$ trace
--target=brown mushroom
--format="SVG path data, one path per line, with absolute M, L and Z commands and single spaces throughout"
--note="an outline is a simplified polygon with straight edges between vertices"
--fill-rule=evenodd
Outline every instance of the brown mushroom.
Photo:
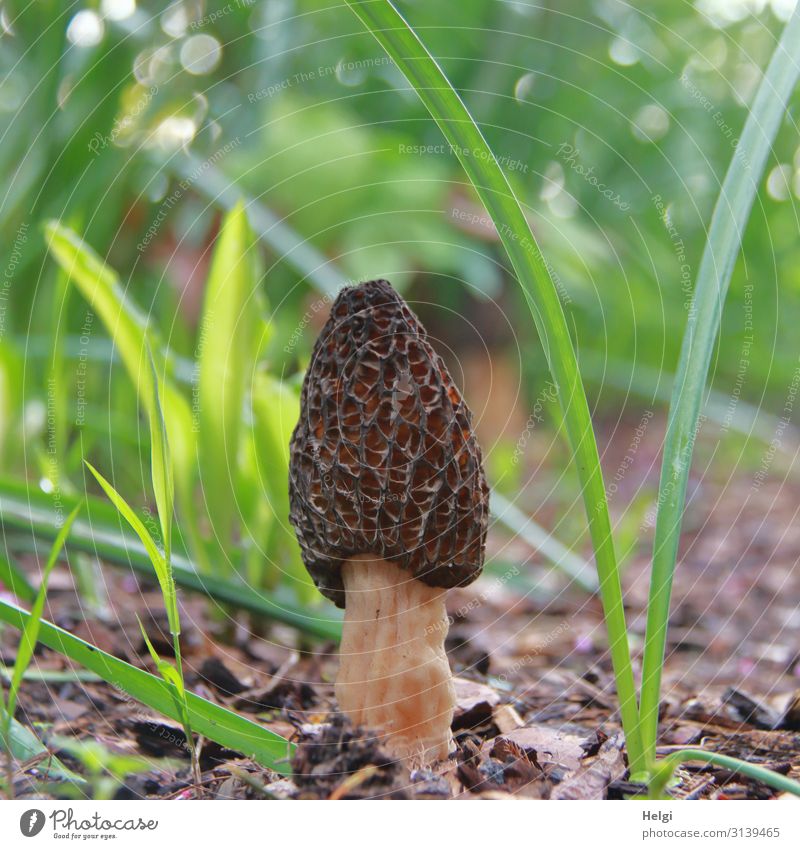
M 315 346 L 302 390 L 301 415 L 291 441 L 290 482 L 291 516 L 306 566 L 320 591 L 345 611 L 336 693 L 341 709 L 356 724 L 385 732 L 387 750 L 414 765 L 427 764 L 446 758 L 453 748 L 451 726 L 455 695 L 444 645 L 449 623 L 444 601 L 447 589 L 472 583 L 483 567 L 489 496 L 479 448 L 472 430 L 471 415 L 441 358 L 433 350 L 419 321 L 387 281 L 377 280 L 341 290 Z

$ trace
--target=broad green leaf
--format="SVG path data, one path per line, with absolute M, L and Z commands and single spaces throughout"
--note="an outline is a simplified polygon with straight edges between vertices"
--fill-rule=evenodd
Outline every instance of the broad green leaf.
M 154 343 L 153 348 L 156 367 L 158 392 L 152 391 L 152 369 L 146 347 L 155 338 L 145 315 L 123 290 L 117 274 L 84 242 L 73 231 L 57 222 L 49 221 L 45 227 L 49 251 L 102 320 L 119 353 L 125 368 L 151 424 L 157 416 L 156 405 L 160 402 L 178 490 L 183 511 L 193 520 L 192 492 L 194 481 L 195 448 L 192 414 L 187 400 L 163 374 L 164 364 L 160 346 Z M 163 523 L 164 516 L 159 502 L 159 514 Z M 165 548 L 169 549 L 169 540 L 165 536 Z
M 44 225 L 49 251 L 78 287 L 83 295 L 102 319 L 120 354 L 126 369 L 134 384 L 138 389 L 144 358 L 144 338 L 148 330 L 147 317 L 126 295 L 115 272 L 87 245 L 70 229 L 53 220 Z
M 106 681 L 153 710 L 176 721 L 182 720 L 161 679 L 112 656 L 49 622 L 42 620 L 39 640 L 42 644 L 101 676 Z M 259 763 L 283 774 L 290 774 L 288 760 L 294 749 L 293 744 L 271 731 L 222 707 L 187 691 L 186 696 L 190 724 L 196 733 L 255 760 Z M 0 620 L 18 629 L 24 628 L 30 614 L 10 603 L 0 599 Z
M 205 292 L 198 344 L 199 353 L 199 452 L 203 459 L 201 478 L 205 500 L 214 535 L 223 552 L 227 552 L 233 539 L 237 516 L 238 455 L 242 431 L 242 417 L 245 392 L 254 370 L 254 340 L 261 322 L 257 294 L 259 281 L 258 249 L 243 206 L 239 203 L 225 218 L 215 246 Z
M 180 624 L 175 585 L 172 573 L 171 564 L 166 561 L 164 555 L 142 521 L 117 491 L 89 462 L 84 462 L 117 509 L 138 536 L 148 554 L 160 586 L 169 622 L 171 633 L 176 636 L 180 633 Z
M 709 368 L 719 329 L 724 301 L 760 180 L 779 127 L 786 114 L 787 104 L 800 76 L 800 9 L 798 5 L 786 26 L 761 82 L 741 136 L 734 152 L 713 214 L 700 264 L 672 392 L 660 481 L 642 675 L 641 710 L 642 730 L 649 757 L 655 758 L 661 676 L 665 649 L 672 584 L 677 557 L 688 477 Z

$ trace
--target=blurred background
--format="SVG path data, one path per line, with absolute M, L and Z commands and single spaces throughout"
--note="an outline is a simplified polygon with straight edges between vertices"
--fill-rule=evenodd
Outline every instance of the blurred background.
M 127 311 L 154 335 L 184 419 L 177 442 L 179 531 L 184 550 L 208 571 L 232 569 L 260 586 L 312 599 L 285 516 L 283 451 L 295 420 L 298 381 L 333 294 L 342 283 L 385 277 L 403 292 L 428 329 L 475 413 L 493 487 L 576 552 L 586 547 L 585 523 L 539 341 L 495 231 L 438 131 L 401 75 L 344 5 L 306 0 L 200 2 L 5 0 L 0 5 L 0 225 L 4 266 L 0 286 L 0 468 L 8 492 L 21 485 L 52 502 L 85 490 L 83 459 L 88 457 L 140 511 L 150 510 L 148 437 L 137 416 L 137 394 L 105 316 L 48 252 L 45 222 L 56 219 L 89 251 L 111 274 Z M 398 3 L 463 97 L 521 199 L 548 260 L 573 333 L 599 435 L 622 557 L 645 551 L 652 531 L 663 420 L 707 223 L 760 76 L 793 4 L 787 0 L 708 0 L 650 3 L 642 10 L 614 0 L 559 4 L 461 0 L 446 14 L 442 5 L 408 0 Z M 796 94 L 762 182 L 726 307 L 699 444 L 695 485 L 708 469 L 757 468 L 785 409 L 798 365 L 796 330 L 800 317 L 800 244 L 797 240 L 800 150 L 793 122 L 800 100 Z M 251 229 L 252 290 L 232 324 L 215 327 L 211 286 L 223 217 L 242 208 Z M 221 380 L 241 383 L 241 428 L 230 442 L 230 416 L 214 434 L 208 411 L 224 406 Z M 245 314 L 253 344 L 231 360 Z M 227 366 L 221 371 L 202 366 L 208 344 Z

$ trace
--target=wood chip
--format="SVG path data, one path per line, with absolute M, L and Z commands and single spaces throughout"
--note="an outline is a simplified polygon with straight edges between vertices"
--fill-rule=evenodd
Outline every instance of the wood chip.
M 501 734 L 506 734 L 524 726 L 524 721 L 515 709 L 510 705 L 499 705 L 494 708 L 493 715 L 494 722 Z

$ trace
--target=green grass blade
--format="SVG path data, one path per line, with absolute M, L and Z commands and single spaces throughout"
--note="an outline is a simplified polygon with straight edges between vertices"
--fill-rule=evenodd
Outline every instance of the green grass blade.
M 154 663 L 160 674 L 166 689 L 173 701 L 177 713 L 183 726 L 187 741 L 191 749 L 193 759 L 195 750 L 192 730 L 187 707 L 186 692 L 179 653 L 179 646 L 176 642 L 176 665 L 162 659 L 151 642 L 142 623 L 137 614 L 137 621 L 144 641 Z
M 171 635 L 177 636 L 180 632 L 180 624 L 175 585 L 172 574 L 171 562 L 167 561 L 148 530 L 142 521 L 117 491 L 89 462 L 84 462 L 114 505 L 138 536 L 149 557 L 156 575 L 162 594 L 169 622 Z
M 146 407 L 148 412 L 151 447 L 151 470 L 152 482 L 162 533 L 164 556 L 167 566 L 171 562 L 172 540 L 172 525 L 174 506 L 174 484 L 173 469 L 166 429 L 160 398 L 158 376 L 149 343 L 146 343 L 148 362 L 147 376 L 142 380 L 149 397 Z
M 16 706 L 17 698 L 23 675 L 31 662 L 38 640 L 42 616 L 46 599 L 50 575 L 57 561 L 75 519 L 80 509 L 79 504 L 73 510 L 60 529 L 52 546 L 42 576 L 41 585 L 22 633 L 16 657 L 6 705 L 8 717 L 13 718 Z
M 732 159 L 713 213 L 708 237 L 698 270 L 694 295 L 685 332 L 675 380 L 667 427 L 660 483 L 643 664 L 641 700 L 641 726 L 647 757 L 655 758 L 662 664 L 664 659 L 672 583 L 676 563 L 687 483 L 704 391 L 727 290 L 760 179 L 790 96 L 800 74 L 800 10 L 799 6 L 786 26 L 759 87 L 742 135 Z
M 42 620 L 39 642 L 99 675 L 103 680 L 122 690 L 143 704 L 167 717 L 179 722 L 181 718 L 161 679 L 112 656 L 49 622 Z M 233 712 L 187 691 L 188 712 L 192 728 L 198 733 L 224 746 L 241 753 L 282 774 L 290 774 L 289 764 L 284 762 L 292 754 L 294 746 L 282 737 Z M 31 614 L 0 598 L 0 621 L 22 630 Z
M 199 344 L 199 451 L 204 460 L 201 477 L 205 501 L 213 532 L 222 551 L 230 551 L 237 521 L 238 457 L 245 389 L 252 376 L 255 339 L 260 318 L 256 296 L 259 279 L 257 267 L 257 250 L 243 205 L 238 204 L 225 218 L 215 246 L 205 292 Z
M 183 556 L 173 552 L 172 571 L 176 584 L 187 591 L 203 594 L 218 604 L 233 607 L 294 628 L 312 637 L 337 642 L 341 635 L 341 613 L 331 605 L 309 610 L 231 580 L 199 573 L 195 563 Z M 90 520 L 81 518 L 74 523 L 69 540 L 70 547 L 93 555 L 114 566 L 128 568 L 151 580 L 154 574 L 149 554 L 141 542 L 132 535 L 121 532 L 118 524 L 119 514 L 106 502 L 88 496 Z M 22 485 L 0 480 L 0 518 L 7 533 L 14 528 L 25 535 L 26 550 L 31 550 L 36 539 L 53 539 L 57 533 L 56 516 L 50 496 Z M 72 498 L 65 492 L 61 497 L 66 506 L 72 504 Z
M 438 65 L 406 21 L 388 0 L 347 0 L 350 7 L 386 51 L 416 91 L 451 146 L 494 223 L 515 270 L 539 334 L 558 395 L 568 437 L 580 479 L 600 581 L 600 589 L 629 753 L 635 772 L 644 767 L 638 723 L 638 706 L 630 655 L 618 567 L 614 550 L 604 483 L 591 418 L 566 320 L 551 273 L 515 194 L 476 123 Z

